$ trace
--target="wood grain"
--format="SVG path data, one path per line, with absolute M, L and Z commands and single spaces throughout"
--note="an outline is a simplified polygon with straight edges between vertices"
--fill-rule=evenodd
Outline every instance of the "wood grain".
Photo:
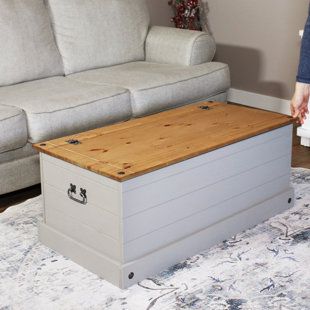
M 214 102 L 215 103 L 205 102 L 163 112 L 153 115 L 110 126 L 89 131 L 83 133 L 65 137 L 34 145 L 37 150 L 70 163 L 121 182 L 152 171 L 205 153 L 292 123 L 293 119 L 288 116 L 267 111 Z M 78 139 L 82 144 L 72 145 L 67 143 L 71 139 Z M 200 106 L 208 106 L 210 110 L 203 110 Z

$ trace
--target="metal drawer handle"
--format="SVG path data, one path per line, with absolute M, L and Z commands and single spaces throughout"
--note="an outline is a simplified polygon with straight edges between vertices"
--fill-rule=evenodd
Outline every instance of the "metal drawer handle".
M 79 199 L 73 196 L 73 194 L 76 194 L 76 185 L 75 185 L 71 183 L 69 189 L 67 191 L 68 197 L 72 200 L 81 204 L 86 205 L 87 203 L 87 198 L 86 189 L 80 188 L 80 197 L 82 197 L 82 200 Z

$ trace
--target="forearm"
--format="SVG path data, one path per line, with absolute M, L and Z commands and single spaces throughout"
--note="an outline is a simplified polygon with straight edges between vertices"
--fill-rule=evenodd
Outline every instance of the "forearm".
M 305 83 L 310 84 L 310 15 L 309 13 L 308 18 L 305 27 L 302 42 L 300 56 L 300 60 L 297 77 L 297 82 Z

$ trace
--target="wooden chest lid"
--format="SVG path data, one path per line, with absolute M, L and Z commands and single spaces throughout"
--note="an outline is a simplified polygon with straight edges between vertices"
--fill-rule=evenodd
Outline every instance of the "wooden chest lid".
M 289 116 L 257 109 L 243 107 L 230 104 L 205 102 L 175 109 L 113 125 L 33 145 L 39 151 L 99 174 L 121 182 L 155 170 L 211 151 L 260 134 L 292 123 L 293 119 Z

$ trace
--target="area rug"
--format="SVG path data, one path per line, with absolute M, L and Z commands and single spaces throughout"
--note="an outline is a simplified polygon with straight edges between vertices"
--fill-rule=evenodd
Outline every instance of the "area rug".
M 245 309 L 310 309 L 310 248 L 309 244 L 310 226 L 310 170 L 302 169 L 292 169 L 292 183 L 295 189 L 296 200 L 293 208 L 251 229 L 241 233 L 204 252 L 194 256 L 176 265 L 154 277 L 146 279 L 126 290 L 121 290 L 39 243 L 37 237 L 37 224 L 42 218 L 42 197 L 36 198 L 9 209 L 0 216 L 0 309 L 54 310 L 63 309 L 102 309 L 131 310 L 150 309 L 154 310 L 179 309 L 228 309 L 232 310 Z

